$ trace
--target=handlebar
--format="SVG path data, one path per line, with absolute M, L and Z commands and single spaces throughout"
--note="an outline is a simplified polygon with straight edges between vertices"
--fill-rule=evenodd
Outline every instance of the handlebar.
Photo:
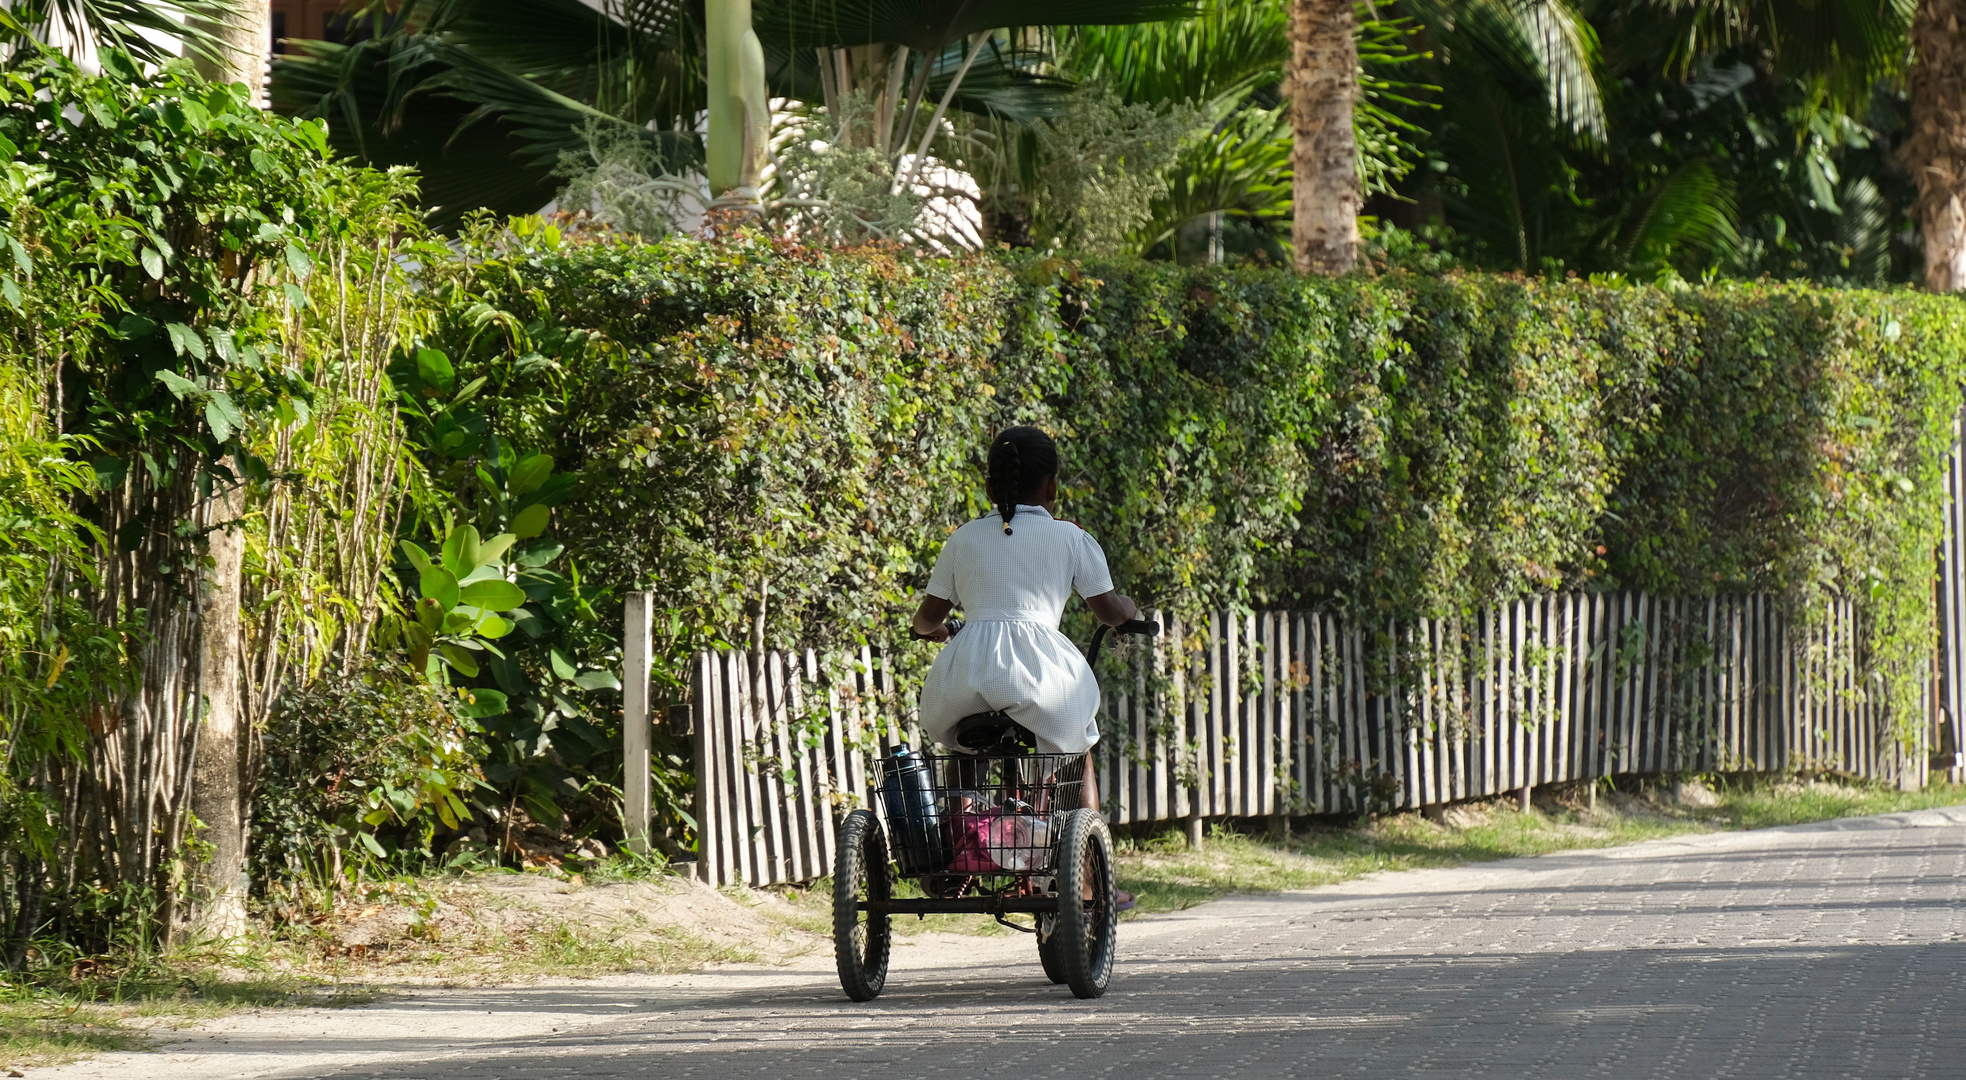
M 1109 631 L 1117 635 L 1157 636 L 1160 631 L 1160 625 L 1155 621 L 1135 618 L 1117 627 L 1109 627 L 1103 624 L 1096 630 L 1087 651 L 1087 660 L 1096 660 L 1105 638 Z

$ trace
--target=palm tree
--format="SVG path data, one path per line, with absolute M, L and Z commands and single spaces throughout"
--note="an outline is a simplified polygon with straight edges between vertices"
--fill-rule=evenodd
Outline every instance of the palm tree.
M 1911 34 L 1916 58 L 1909 81 L 1912 127 L 1903 158 L 1917 185 L 1916 217 L 1923 243 L 1925 287 L 1934 292 L 1966 291 L 1966 27 L 1966 0 L 1919 0 Z
M 1202 103 L 1211 128 L 1186 144 L 1168 173 L 1169 191 L 1157 203 L 1139 247 L 1143 254 L 1166 253 L 1178 259 L 1205 236 L 1208 258 L 1225 258 L 1233 246 L 1245 256 L 1263 258 L 1275 251 L 1288 261 L 1292 198 L 1293 125 L 1282 81 L 1291 56 L 1290 0 L 1255 0 L 1217 5 L 1191 20 L 1073 30 L 1061 57 L 1061 70 L 1071 77 L 1110 86 L 1125 102 L 1143 104 L 1183 100 Z M 1415 98 L 1433 89 L 1403 78 L 1425 55 L 1414 46 L 1419 23 L 1355 2 L 1355 45 L 1359 58 L 1359 94 L 1352 111 L 1360 186 L 1366 196 L 1389 193 L 1417 160 L 1412 140 L 1424 131 L 1402 112 L 1425 116 L 1429 106 Z
M 1356 265 L 1359 236 L 1357 216 L 1362 203 L 1353 124 L 1354 104 L 1358 94 L 1357 61 L 1351 0 L 1293 0 L 1291 15 L 1292 58 L 1286 82 L 1293 127 L 1293 253 L 1298 272 L 1337 275 L 1350 272 Z
M 599 10 L 577 0 L 379 0 L 364 11 L 373 36 L 353 46 L 306 42 L 274 62 L 273 97 L 278 109 L 333 118 L 337 148 L 375 163 L 417 165 L 434 221 L 447 226 L 479 206 L 505 213 L 530 212 L 550 200 L 559 187 L 554 172 L 563 155 L 586 153 L 597 129 L 644 141 L 667 169 L 682 174 L 704 161 L 696 120 L 706 106 L 703 9 L 672 0 L 606 0 Z M 888 156 L 898 184 L 905 185 L 946 129 L 942 121 L 952 111 L 1013 116 L 1052 109 L 1063 86 L 1037 69 L 1005 28 L 1053 23 L 1104 24 L 1191 15 L 1194 0 L 980 0 L 956 5 L 927 0 L 755 0 L 752 19 L 771 94 L 808 103 L 862 97 L 877 111 L 861 135 Z
M 1966 4 L 1958 0 L 1641 0 L 1604 4 L 1606 13 L 1639 32 L 1622 34 L 1623 48 L 1639 54 L 1649 51 L 1685 73 L 1702 57 L 1730 45 L 1751 45 L 1762 53 L 1771 72 L 1810 84 L 1836 105 L 1859 110 L 1879 80 L 1905 73 L 1912 125 L 1899 158 L 1917 188 L 1913 214 L 1922 241 L 1925 285 L 1934 292 L 1966 291 L 1966 154 Z
M 1356 217 L 1362 202 L 1353 119 L 1360 94 L 1353 8 L 1346 0 L 1292 0 L 1291 66 L 1286 78 L 1293 118 L 1294 256 L 1300 272 L 1345 274 L 1356 265 L 1359 236 Z M 1597 83 L 1597 45 L 1589 23 L 1568 0 L 1407 0 L 1401 10 L 1417 19 L 1440 46 L 1469 45 L 1469 51 L 1497 51 L 1511 67 L 1529 75 L 1551 115 L 1576 136 L 1590 140 L 1603 135 L 1603 107 Z M 1460 104 L 1460 98 L 1444 94 L 1443 105 Z

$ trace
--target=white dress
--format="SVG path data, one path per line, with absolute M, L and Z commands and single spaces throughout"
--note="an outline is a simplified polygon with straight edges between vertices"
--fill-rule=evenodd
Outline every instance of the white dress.
M 1041 506 L 1019 505 L 1007 537 L 997 512 L 967 523 L 952 533 L 939 555 L 925 591 L 959 606 L 967 624 L 935 658 L 923 688 L 920 711 L 922 729 L 929 739 L 953 747 L 953 731 L 959 720 L 977 713 L 1003 711 L 1036 736 L 1040 753 L 1082 753 L 1098 741 L 1099 686 L 1079 649 L 1056 628 L 1072 591 L 1090 597 L 1114 590 L 1103 549 L 1076 524 L 1054 519 Z

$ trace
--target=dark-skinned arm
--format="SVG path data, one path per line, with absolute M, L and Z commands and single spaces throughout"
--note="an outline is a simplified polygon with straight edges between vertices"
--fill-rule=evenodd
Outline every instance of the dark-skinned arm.
M 1117 627 L 1139 617 L 1139 608 L 1133 600 L 1114 591 L 1085 598 L 1087 606 L 1096 619 L 1109 627 Z
M 912 620 L 912 629 L 918 635 L 936 642 L 946 642 L 950 635 L 945 623 L 953 607 L 952 601 L 931 595 L 925 595 Z

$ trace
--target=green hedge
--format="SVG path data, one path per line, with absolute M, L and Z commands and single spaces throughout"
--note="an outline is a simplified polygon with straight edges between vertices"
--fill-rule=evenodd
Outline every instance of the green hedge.
M 1953 299 L 1745 284 L 1678 291 L 1475 276 L 1316 281 L 1274 271 L 1018 259 L 926 260 L 875 251 L 818 252 L 763 243 L 575 244 L 540 230 L 487 246 L 446 284 L 457 301 L 426 342 L 454 353 L 460 379 L 488 375 L 491 423 L 518 445 L 546 449 L 579 478 L 554 525 L 591 589 L 653 588 L 667 609 L 673 659 L 716 632 L 736 634 L 763 608 L 772 640 L 823 647 L 893 640 L 945 534 L 981 511 L 980 451 L 990 431 L 1013 420 L 1039 423 L 1059 434 L 1066 465 L 1062 510 L 1102 539 L 1126 591 L 1169 607 L 1314 605 L 1379 616 L 1443 615 L 1548 589 L 1638 587 L 1672 595 L 1767 590 L 1805 601 L 1835 590 L 1856 595 L 1869 611 L 1877 661 L 1901 693 L 1912 693 L 1930 628 L 1932 553 L 1966 340 Z

